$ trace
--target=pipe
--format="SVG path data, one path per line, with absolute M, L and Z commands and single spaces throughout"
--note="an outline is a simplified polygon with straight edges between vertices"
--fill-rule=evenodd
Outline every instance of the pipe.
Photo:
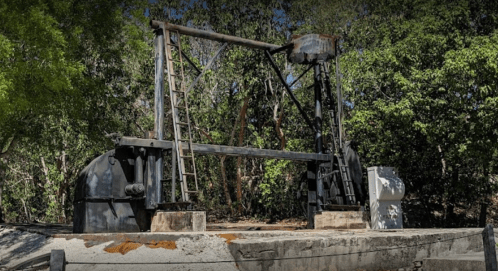
M 135 159 L 134 174 L 134 183 L 138 186 L 142 185 L 141 186 L 143 187 L 144 179 L 143 160 L 143 156 L 144 158 L 146 154 L 145 148 L 141 147 L 139 148 L 134 148 Z
M 156 29 L 164 28 L 164 29 L 182 34 L 221 42 L 225 42 L 257 49 L 266 50 L 274 50 L 279 48 L 282 46 L 267 43 L 259 41 L 251 40 L 229 35 L 221 34 L 215 32 L 211 32 L 173 24 L 167 22 L 163 22 L 155 20 L 151 20 L 150 23 L 151 28 Z

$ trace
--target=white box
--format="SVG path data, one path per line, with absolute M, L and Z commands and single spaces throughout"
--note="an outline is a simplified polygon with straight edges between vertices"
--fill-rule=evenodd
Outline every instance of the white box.
M 405 193 L 405 186 L 402 180 L 397 175 L 393 167 L 369 167 L 368 170 L 369 195 L 370 199 L 371 227 L 373 229 L 399 229 L 403 228 L 402 212 L 401 207 L 401 200 Z

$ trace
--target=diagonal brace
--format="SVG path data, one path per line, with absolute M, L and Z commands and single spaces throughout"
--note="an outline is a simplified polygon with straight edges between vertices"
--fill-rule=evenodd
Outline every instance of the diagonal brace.
M 312 67 L 313 69 L 313 65 L 310 65 L 302 74 L 289 85 L 289 87 L 292 87 L 297 81 L 301 79 L 301 77 L 305 75 Z
M 182 51 L 181 52 L 182 56 L 186 59 L 189 64 L 196 70 L 198 74 L 201 74 L 201 71 L 189 57 Z M 171 38 L 170 36 L 170 41 L 171 43 L 176 45 L 176 41 L 175 43 Z
M 315 127 L 309 118 L 304 111 L 296 97 L 295 97 L 288 84 L 287 84 L 280 71 L 273 59 L 270 52 L 267 50 L 265 50 L 265 54 L 268 59 L 269 60 L 271 65 L 277 74 L 285 88 L 287 92 L 305 120 L 309 127 L 314 131 L 317 129 Z
M 214 61 L 228 45 L 230 43 L 224 43 L 218 50 L 215 54 L 209 61 L 202 71 L 195 79 L 190 85 L 188 89 L 187 89 L 185 93 L 185 97 L 193 88 L 203 76 L 207 70 L 209 70 Z M 167 114 L 169 114 L 171 113 L 171 109 L 170 112 L 169 110 Z M 181 102 L 183 98 L 182 98 L 178 100 Z
M 189 87 L 185 94 L 187 95 L 197 83 L 203 76 L 207 70 L 209 70 L 214 61 L 228 45 L 230 43 L 225 42 L 218 50 L 215 54 L 209 61 L 205 67 L 202 71 L 195 79 Z

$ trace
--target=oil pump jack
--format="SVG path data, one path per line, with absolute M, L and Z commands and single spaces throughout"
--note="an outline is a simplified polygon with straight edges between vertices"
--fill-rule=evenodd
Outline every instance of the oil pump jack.
M 341 111 L 342 101 L 340 86 L 337 36 L 311 34 L 293 37 L 286 45 L 281 46 L 152 20 L 150 24 L 155 34 L 155 67 L 154 130 L 148 138 L 114 137 L 115 148 L 93 160 L 79 175 L 75 190 L 73 232 L 78 233 L 121 232 L 135 232 L 150 230 L 151 216 L 157 210 L 175 210 L 192 207 L 191 196 L 199 191 L 194 153 L 285 159 L 307 161 L 306 179 L 308 186 L 308 227 L 313 228 L 314 215 L 325 210 L 347 210 L 358 209 L 363 200 L 361 168 L 358 155 L 342 137 Z M 268 61 L 314 136 L 315 153 L 307 153 L 192 143 L 188 101 L 188 93 L 227 44 L 243 46 L 263 50 Z M 182 50 L 180 34 L 222 42 L 222 46 L 201 72 Z M 292 86 L 311 69 L 314 73 L 313 91 L 315 111 L 313 119 L 308 116 L 293 93 Z M 292 84 L 287 83 L 273 57 L 276 53 L 285 53 L 291 63 L 309 66 Z M 164 78 L 166 74 L 172 115 L 174 141 L 164 140 Z M 332 141 L 325 147 L 322 137 L 323 128 L 322 113 L 329 113 Z M 184 60 L 192 65 L 199 74 L 188 88 L 185 83 Z M 332 95 L 332 88 L 329 76 L 328 63 L 335 59 L 337 82 L 336 86 L 337 96 Z M 164 158 L 170 159 L 171 169 L 169 178 L 164 177 Z M 163 186 L 167 181 L 172 190 L 167 200 L 164 195 Z M 180 186 L 181 198 L 176 200 L 177 180 Z

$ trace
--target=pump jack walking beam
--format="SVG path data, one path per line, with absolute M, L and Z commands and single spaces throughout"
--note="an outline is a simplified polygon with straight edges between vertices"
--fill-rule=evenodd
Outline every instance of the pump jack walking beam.
M 266 50 L 274 50 L 279 48 L 282 46 L 267 43 L 259 41 L 251 40 L 238 37 L 201 30 L 173 24 L 172 23 L 153 20 L 149 23 L 153 29 L 158 29 L 162 27 L 163 29 L 172 31 L 177 32 L 180 34 L 211 40 L 222 42 L 227 42 L 236 45 L 240 45 L 252 48 Z

